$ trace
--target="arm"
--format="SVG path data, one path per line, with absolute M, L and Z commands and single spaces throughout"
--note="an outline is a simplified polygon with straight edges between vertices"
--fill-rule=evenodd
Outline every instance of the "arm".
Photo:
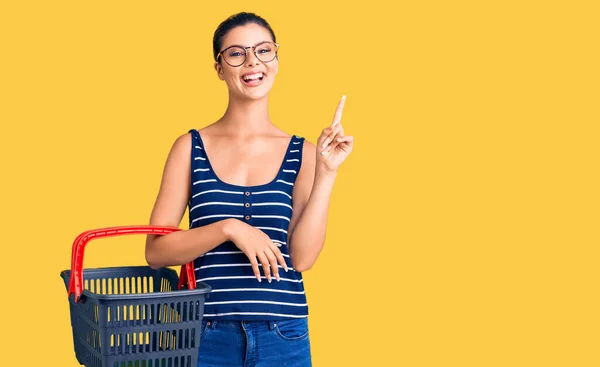
M 326 234 L 326 229 L 330 198 L 337 172 L 330 172 L 322 170 L 315 170 L 316 148 L 313 144 L 305 141 L 303 151 L 303 163 L 296 181 L 293 193 L 294 210 L 290 223 L 289 234 L 290 257 L 295 270 L 301 272 L 309 270 L 315 263 L 324 245 Z
M 145 253 L 146 260 L 149 266 L 156 268 L 186 264 L 222 243 L 231 239 L 231 229 L 234 224 L 232 219 L 227 219 L 212 224 L 188 230 L 177 231 L 166 235 L 148 235 L 146 240 Z M 178 227 L 185 212 L 190 193 L 191 137 L 189 133 L 179 137 L 174 143 L 166 161 L 159 191 L 151 214 L 150 225 L 161 225 Z
M 288 243 L 290 247 L 290 257 L 294 268 L 300 272 L 310 269 L 316 261 L 324 245 L 330 197 L 340 164 L 347 158 L 353 148 L 353 136 L 345 136 L 340 121 L 345 100 L 344 96 L 338 106 L 331 126 L 323 130 L 317 142 L 316 146 L 305 141 L 303 152 L 303 163 L 297 178 L 293 193 L 294 208 L 292 218 L 290 222 Z

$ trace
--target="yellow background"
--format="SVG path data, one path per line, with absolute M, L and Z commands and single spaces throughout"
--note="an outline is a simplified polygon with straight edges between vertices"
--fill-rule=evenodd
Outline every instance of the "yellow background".
M 490 1 L 230 2 L 168 1 L 6 1 L 0 6 L 1 66 L 2 252 L 2 361 L 28 365 L 78 366 L 73 353 L 66 291 L 58 273 L 70 266 L 70 247 L 75 236 L 88 228 L 147 223 L 157 191 L 164 162 L 173 139 L 192 128 L 200 128 L 219 118 L 226 105 L 226 90 L 212 68 L 212 35 L 219 22 L 237 11 L 255 11 L 271 23 L 281 44 L 279 73 L 269 101 L 272 118 L 280 128 L 315 141 L 321 129 L 329 124 L 340 95 L 348 95 L 343 121 L 347 133 L 356 136 L 355 150 L 341 168 L 332 197 L 327 243 L 316 267 L 305 274 L 315 366 L 600 366 L 599 273 L 599 108 L 598 7 L 582 1 Z M 144 264 L 142 235 L 91 242 L 84 267 Z

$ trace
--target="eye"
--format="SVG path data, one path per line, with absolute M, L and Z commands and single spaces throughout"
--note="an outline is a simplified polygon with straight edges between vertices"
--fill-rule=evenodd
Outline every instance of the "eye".
M 233 51 L 235 52 L 230 52 L 229 55 L 231 57 L 239 57 L 243 56 L 243 53 L 238 51 Z

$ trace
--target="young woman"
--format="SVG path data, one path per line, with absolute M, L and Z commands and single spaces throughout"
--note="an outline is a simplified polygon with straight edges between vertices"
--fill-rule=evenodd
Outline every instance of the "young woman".
M 189 204 L 189 229 L 162 236 L 147 236 L 146 258 L 149 265 L 156 268 L 195 262 L 196 279 L 211 285 L 212 291 L 205 305 L 198 366 L 280 366 L 299 367 L 312 366 L 308 333 L 308 308 L 301 274 L 313 266 L 324 244 L 329 201 L 338 168 L 353 149 L 353 137 L 345 135 L 340 121 L 345 98 L 340 101 L 331 125 L 323 129 L 315 145 L 296 135 L 291 136 L 275 126 L 269 118 L 268 97 L 278 71 L 278 45 L 274 32 L 264 19 L 252 13 L 238 13 L 221 22 L 214 35 L 213 46 L 216 75 L 227 84 L 229 101 L 224 115 L 217 121 L 199 130 L 193 129 L 177 138 L 167 158 L 159 191 L 149 224 L 178 226 Z

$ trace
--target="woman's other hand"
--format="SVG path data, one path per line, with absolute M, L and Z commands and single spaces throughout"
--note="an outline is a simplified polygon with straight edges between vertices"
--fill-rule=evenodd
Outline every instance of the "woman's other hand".
M 338 105 L 331 125 L 323 130 L 317 142 L 317 170 L 323 169 L 329 172 L 335 172 L 350 154 L 352 150 L 354 140 L 353 136 L 345 135 L 341 122 L 342 113 L 347 96 L 343 96 Z
M 249 258 L 253 271 L 259 282 L 261 281 L 261 276 L 258 263 L 262 264 L 263 271 L 268 281 L 271 282 L 271 274 L 279 281 L 280 280 L 278 262 L 287 273 L 288 268 L 284 258 L 276 243 L 273 242 L 268 235 L 261 230 L 235 219 L 232 221 L 228 231 L 230 240 Z

